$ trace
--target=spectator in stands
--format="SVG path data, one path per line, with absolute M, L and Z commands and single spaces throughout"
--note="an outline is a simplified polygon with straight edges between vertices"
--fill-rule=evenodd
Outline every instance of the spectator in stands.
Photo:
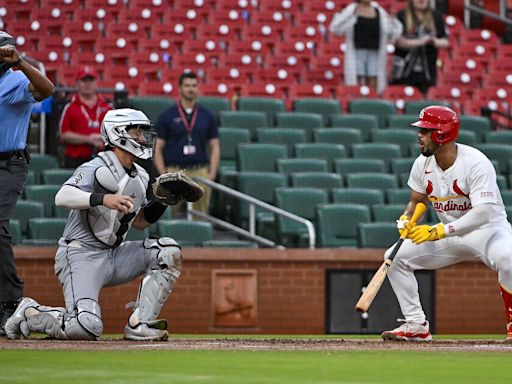
M 23 190 L 28 170 L 29 157 L 26 145 L 27 134 L 30 122 L 31 110 L 34 103 L 52 95 L 54 91 L 54 87 L 50 80 L 35 68 L 24 60 L 16 48 L 15 39 L 4 31 L 0 31 L 0 123 L 1 127 L 0 132 L 0 335 L 4 335 L 4 325 L 7 319 L 12 315 L 23 295 L 23 283 L 17 275 L 9 230 L 9 221 L 16 205 L 17 200 Z M 20 71 L 11 71 L 12 66 L 17 67 Z
M 401 35 L 402 27 L 398 20 L 390 15 L 376 2 L 368 0 L 359 0 L 348 5 L 340 12 L 335 14 L 329 28 L 331 32 L 337 35 L 346 35 L 346 45 L 344 71 L 346 85 L 364 84 L 376 90 L 379 94 L 385 89 L 387 80 L 386 64 L 387 44 Z
M 179 98 L 176 105 L 163 112 L 158 119 L 156 126 L 157 136 L 154 160 L 158 173 L 174 172 L 184 168 L 189 176 L 198 176 L 212 180 L 216 179 L 220 156 L 220 149 L 218 128 L 214 115 L 207 109 L 197 104 L 198 88 L 198 79 L 196 74 L 192 72 L 186 72 L 179 77 Z M 202 199 L 193 204 L 193 209 L 208 214 L 211 190 L 203 185 L 205 192 Z M 172 213 L 177 212 L 176 207 Z
M 425 94 L 429 87 L 436 84 L 436 65 L 438 49 L 443 48 L 447 48 L 449 45 L 442 15 L 431 8 L 429 0 L 408 0 L 406 8 L 398 13 L 397 17 L 403 25 L 404 33 L 396 42 L 397 47 L 393 61 L 393 66 L 391 75 L 393 84 L 405 84 L 415 86 L 420 89 Z
M 107 112 L 112 109 L 111 105 L 103 98 L 97 94 L 97 74 L 93 67 L 87 66 L 83 66 L 78 71 L 76 77 L 76 84 L 78 92 L 65 107 L 62 114 L 60 124 L 60 139 L 62 143 L 66 144 L 64 166 L 67 168 L 75 168 L 84 163 L 92 159 L 99 151 L 103 150 L 103 140 L 99 130 L 104 117 Z

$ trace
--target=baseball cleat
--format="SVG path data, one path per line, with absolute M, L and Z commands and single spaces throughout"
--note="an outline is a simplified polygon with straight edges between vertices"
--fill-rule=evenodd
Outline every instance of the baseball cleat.
M 25 311 L 29 308 L 36 308 L 40 305 L 36 301 L 30 298 L 26 297 L 20 302 L 17 308 L 14 312 L 12 316 L 8 319 L 4 327 L 5 333 L 9 339 L 15 339 L 28 338 L 30 334 L 30 330 L 27 323 L 27 319 L 25 315 Z
M 422 324 L 417 323 L 403 320 L 398 321 L 406 321 L 401 326 L 389 331 L 382 332 L 382 337 L 384 341 L 406 341 L 423 342 L 427 342 L 432 340 L 431 334 L 429 330 L 429 324 L 427 320 Z
M 136 327 L 132 327 L 128 324 L 125 326 L 124 331 L 125 339 L 137 341 L 166 341 L 168 338 L 168 332 L 164 329 L 153 328 L 144 323 L 139 323 Z
M 510 342 L 512 342 L 512 322 L 509 322 L 506 327 L 507 331 L 507 336 L 505 340 L 505 341 Z

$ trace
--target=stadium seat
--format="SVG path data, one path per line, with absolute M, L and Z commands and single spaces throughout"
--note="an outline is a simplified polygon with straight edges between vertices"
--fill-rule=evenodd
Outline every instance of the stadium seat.
M 20 229 L 23 236 L 26 236 L 28 228 L 28 221 L 30 218 L 41 217 L 45 217 L 44 211 L 44 207 L 43 203 L 36 201 L 22 200 L 18 200 L 15 207 L 14 211 L 12 215 L 12 219 L 18 220 L 20 224 Z
M 387 190 L 386 193 L 386 199 L 388 204 L 403 204 L 404 209 L 405 211 L 405 206 L 410 200 L 411 194 L 411 190 L 407 187 L 405 188 L 392 188 Z
M 349 156 L 353 155 L 352 154 L 352 144 L 363 143 L 363 137 L 361 131 L 357 129 L 353 128 L 338 128 L 331 127 L 327 128 L 318 128 L 314 130 L 314 141 L 321 143 L 331 143 L 340 144 L 344 145 L 347 150 Z
M 392 188 L 398 188 L 398 181 L 396 176 L 391 174 L 369 173 L 354 173 L 346 175 L 346 182 L 348 187 L 353 188 L 368 188 L 384 190 Z
M 368 206 L 355 204 L 321 204 L 316 207 L 317 216 L 319 239 L 319 243 L 321 247 L 339 247 L 348 246 L 352 247 L 357 245 L 357 233 L 358 223 L 371 222 L 370 212 Z
M 412 129 L 404 128 L 405 129 L 397 128 L 382 129 L 376 128 L 378 129 L 372 129 L 371 134 L 371 141 L 374 143 L 382 143 L 399 144 L 401 151 L 401 156 L 405 157 L 409 156 L 409 148 L 411 143 L 417 143 L 418 140 L 417 131 Z
M 405 209 L 405 204 L 382 204 L 380 205 L 374 205 L 372 208 L 373 220 L 376 222 L 386 222 L 393 223 L 401 216 Z
M 251 136 L 251 140 L 256 140 L 256 129 L 262 127 L 268 126 L 267 121 L 267 117 L 264 112 L 244 111 L 225 111 L 220 113 L 220 126 L 223 127 L 244 128 L 249 130 Z
M 328 165 L 327 160 L 323 159 L 305 158 L 289 158 L 285 159 L 276 159 L 277 172 L 288 175 L 295 172 L 315 172 L 319 173 L 328 172 Z
M 398 239 L 399 235 L 398 231 L 396 227 L 396 223 L 384 223 L 374 222 L 372 223 L 360 223 L 358 226 L 358 239 L 357 244 L 359 248 L 388 248 Z
M 324 159 L 328 161 L 330 171 L 335 169 L 333 163 L 334 159 L 347 157 L 347 153 L 346 149 L 343 145 L 331 143 L 305 143 L 301 144 L 296 144 L 295 149 L 296 157 L 303 158 L 315 158 Z
M 512 145 L 512 131 L 491 131 L 485 133 L 485 141 L 486 143 L 495 144 L 503 144 Z
M 389 169 L 389 164 L 391 159 L 396 158 L 401 158 L 402 154 L 400 145 L 396 144 L 388 143 L 363 143 L 359 144 L 354 144 L 352 147 L 353 158 L 379 159 L 383 159 L 387 165 L 387 172 Z
M 267 117 L 267 122 L 264 126 L 275 126 L 275 114 L 285 110 L 283 101 L 279 99 L 270 98 L 262 97 L 243 97 L 238 100 L 238 107 L 240 111 L 251 111 L 262 112 L 266 113 Z
M 335 125 L 332 122 L 331 116 L 340 114 L 342 110 L 341 105 L 338 100 L 327 98 L 329 99 L 317 98 L 302 98 L 293 101 L 293 111 L 298 112 L 314 113 L 322 115 L 323 121 L 322 127 L 323 126 Z
M 138 230 L 132 227 L 131 227 L 126 235 L 125 240 L 128 241 L 140 241 L 144 240 L 150 236 L 150 232 L 149 228 L 145 228 L 144 230 Z
M 364 141 L 370 141 L 370 130 L 374 128 L 378 128 L 379 126 L 377 117 L 375 116 L 364 114 L 356 114 L 353 113 L 345 115 L 331 115 L 333 127 L 346 128 L 352 128 L 360 130 Z
M 62 185 L 33 185 L 31 186 L 25 186 L 25 195 L 28 201 L 29 200 L 41 202 L 44 206 L 44 216 L 48 217 L 52 217 L 54 214 L 54 210 L 55 204 L 54 202 L 56 193 L 58 192 Z
M 473 146 L 477 144 L 478 143 L 477 136 L 474 132 L 467 130 L 459 130 L 458 136 L 456 141 L 459 143 L 468 145 Z M 512 141 L 508 144 L 512 145 Z
M 285 187 L 275 189 L 276 197 L 276 203 L 278 207 L 315 223 L 316 213 L 316 205 L 328 202 L 328 196 L 325 190 L 317 188 L 289 188 Z M 277 225 L 280 238 L 282 238 L 284 244 L 289 245 L 299 245 L 301 237 L 308 232 L 306 226 L 300 223 L 286 219 L 279 215 L 277 217 Z
M 227 167 L 235 169 L 236 167 L 237 145 L 243 143 L 250 143 L 250 134 L 248 130 L 240 128 L 227 128 L 223 127 L 219 129 L 219 134 L 221 154 L 221 159 L 220 168 Z
M 11 235 L 11 240 L 12 244 L 16 245 L 21 243 L 22 240 L 21 227 L 20 221 L 17 219 L 10 219 L 9 222 L 9 231 Z
M 33 171 L 35 175 L 35 183 L 38 184 L 42 182 L 41 177 L 43 169 L 52 169 L 59 168 L 58 161 L 56 157 L 50 155 L 38 154 L 31 154 L 31 162 L 29 165 L 29 170 Z
M 415 128 L 416 127 L 411 127 L 410 123 L 416 122 L 418 119 L 418 114 L 404 114 L 402 115 L 394 115 L 388 116 L 388 123 L 387 125 L 391 128 L 401 128 L 406 129 L 406 128 L 410 129 L 414 132 L 417 132 Z
M 158 231 L 160 237 L 171 237 L 183 246 L 191 246 L 200 247 L 204 241 L 213 240 L 213 228 L 211 223 L 185 220 L 160 220 L 158 223 Z
M 161 114 L 169 108 L 175 105 L 175 101 L 169 97 L 161 96 L 134 96 L 129 99 L 129 104 L 132 108 L 136 109 L 141 110 L 145 113 L 153 124 L 156 124 Z
M 510 173 L 510 170 L 508 168 L 508 161 L 512 152 L 512 145 L 504 144 L 496 144 L 489 143 L 485 144 L 477 144 L 475 147 L 484 153 L 489 159 L 494 160 L 498 160 L 499 164 L 499 173 L 504 174 Z
M 503 190 L 499 191 L 501 192 L 502 199 L 505 206 L 512 206 L 512 190 Z
M 33 170 L 29 170 L 27 173 L 27 177 L 25 183 L 25 185 L 34 185 L 36 182 L 35 172 Z
M 390 163 L 391 167 L 391 172 L 396 175 L 398 176 L 405 173 L 409 173 L 411 170 L 413 164 L 416 159 L 416 157 L 409 157 L 407 158 L 391 159 Z
M 386 173 L 386 164 L 383 160 L 379 159 L 366 159 L 348 158 L 343 159 L 334 159 L 334 166 L 335 172 L 343 176 L 344 176 L 350 173 L 362 173 L 366 172 L 375 173 Z
M 238 171 L 260 171 L 275 172 L 275 163 L 278 158 L 287 158 L 288 151 L 286 145 L 273 144 L 251 143 L 246 144 L 239 144 L 237 154 L 237 167 Z
M 291 84 L 289 92 L 289 98 L 292 100 L 296 100 L 302 98 L 311 98 L 318 97 L 323 99 L 328 98 L 332 96 L 332 94 L 328 87 L 321 84 L 315 83 L 308 83 L 302 82 L 297 84 Z
M 336 188 L 341 188 L 343 185 L 343 179 L 341 175 L 336 173 L 322 172 L 324 173 L 312 172 L 296 172 L 290 174 L 291 180 L 291 187 L 306 187 L 319 188 L 323 189 L 330 195 L 331 189 Z
M 313 129 L 323 126 L 323 119 L 320 114 L 304 112 L 282 112 L 277 114 L 277 126 L 285 128 L 299 128 L 304 129 L 307 133 L 307 137 L 308 141 L 311 141 L 313 137 Z
M 307 143 L 307 138 L 306 133 L 303 129 L 285 128 L 257 128 L 257 139 L 258 143 L 277 144 L 282 144 L 287 146 L 288 156 L 292 157 L 294 154 L 295 143 Z
M 62 237 L 67 221 L 65 218 L 32 218 L 28 220 L 28 226 L 27 239 L 22 240 L 23 245 L 57 245 L 58 240 Z
M 42 180 L 43 184 L 56 185 L 61 185 L 71 177 L 74 173 L 74 169 L 64 169 L 58 168 L 56 169 L 46 169 L 42 171 Z
M 370 206 L 377 204 L 384 204 L 384 195 L 381 190 L 377 189 L 365 188 L 353 188 L 350 187 L 346 188 L 340 188 L 332 190 L 333 200 L 334 203 L 347 204 L 361 204 L 365 205 Z
M 405 103 L 405 107 L 404 112 L 405 114 L 414 115 L 418 116 L 421 110 L 426 107 L 433 105 L 440 105 L 450 107 L 450 105 L 448 102 L 437 100 L 417 100 L 413 101 L 409 101 Z
M 204 107 L 212 112 L 216 118 L 217 122 L 221 121 L 220 120 L 220 112 L 225 111 L 230 111 L 231 109 L 230 102 L 227 98 L 223 97 L 207 96 L 199 96 L 197 99 L 198 104 Z
M 373 115 L 377 117 L 379 127 L 385 127 L 388 116 L 395 114 L 396 110 L 394 104 L 390 101 L 386 100 L 374 99 L 359 99 L 349 102 L 349 112 L 359 114 Z

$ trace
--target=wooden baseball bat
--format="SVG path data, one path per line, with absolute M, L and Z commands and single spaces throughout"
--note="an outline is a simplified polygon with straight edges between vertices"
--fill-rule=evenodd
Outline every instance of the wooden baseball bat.
M 407 228 L 400 237 L 398 241 L 395 245 L 390 255 L 382 264 L 372 278 L 363 294 L 362 294 L 355 307 L 357 311 L 362 313 L 367 312 L 383 283 L 394 258 L 408 234 Z M 416 204 L 415 210 L 410 220 L 411 224 L 416 223 L 426 210 L 426 205 L 420 202 Z

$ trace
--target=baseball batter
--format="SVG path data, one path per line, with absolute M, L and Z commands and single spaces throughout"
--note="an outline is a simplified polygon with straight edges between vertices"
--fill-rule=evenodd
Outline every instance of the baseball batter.
M 70 208 L 71 212 L 56 254 L 55 272 L 63 288 L 66 308 L 56 308 L 41 305 L 31 298 L 24 298 L 5 326 L 7 336 L 12 339 L 27 338 L 32 331 L 44 333 L 56 339 L 93 340 L 102 335 L 103 327 L 98 296 L 102 287 L 120 285 L 143 275 L 137 299 L 124 330 L 125 338 L 133 340 L 167 340 L 166 321 L 157 318 L 180 274 L 182 259 L 180 246 L 172 238 L 148 239 L 141 241 L 123 241 L 130 226 L 142 230 L 159 219 L 167 207 L 155 199 L 148 201 L 149 176 L 145 170 L 134 162 L 135 158 L 151 159 L 154 133 L 148 131 L 152 124 L 142 112 L 131 109 L 120 109 L 107 112 L 101 130 L 107 148 L 91 161 L 77 168 L 71 178 L 65 182 L 55 198 L 56 205 Z
M 453 110 L 440 106 L 430 106 L 420 111 L 419 120 L 411 125 L 419 128 L 418 138 L 421 154 L 413 164 L 408 183 L 411 190 L 411 197 L 404 213 L 397 222 L 400 232 L 406 228 L 410 230 L 408 237 L 398 252 L 388 273 L 388 277 L 399 302 L 401 310 L 405 318 L 404 325 L 382 334 L 383 340 L 429 341 L 433 338 L 419 299 L 418 285 L 413 271 L 421 269 L 434 270 L 466 260 L 477 258 L 498 273 L 498 278 L 506 313 L 507 340 L 512 340 L 512 228 L 508 221 L 496 179 L 495 169 L 487 157 L 477 149 L 455 142 L 459 129 L 459 117 Z M 418 202 L 431 203 L 440 221 L 437 225 L 410 225 L 409 220 Z M 386 253 L 385 258 L 391 251 L 391 247 Z

